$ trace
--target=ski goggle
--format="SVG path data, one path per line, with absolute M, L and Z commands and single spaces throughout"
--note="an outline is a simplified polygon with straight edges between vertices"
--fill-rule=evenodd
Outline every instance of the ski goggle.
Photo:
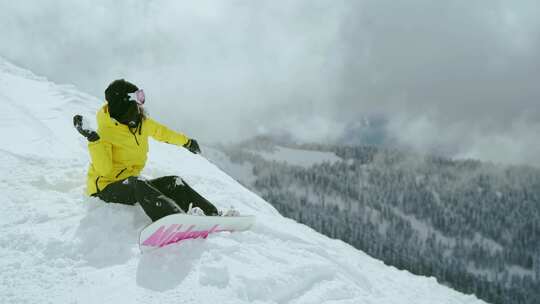
M 138 90 L 132 93 L 128 93 L 127 95 L 128 95 L 130 100 L 134 100 L 138 105 L 143 105 L 145 102 L 145 95 L 143 90 L 141 89 Z

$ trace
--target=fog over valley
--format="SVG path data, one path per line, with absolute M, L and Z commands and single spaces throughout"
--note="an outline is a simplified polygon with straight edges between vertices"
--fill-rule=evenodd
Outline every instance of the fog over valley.
M 353 1 L 210 1 L 72 1 L 4 1 L 0 4 L 2 37 L 0 56 L 58 83 L 72 84 L 89 94 L 102 98 L 105 87 L 114 79 L 124 78 L 144 89 L 148 97 L 147 110 L 157 119 L 204 142 L 232 142 L 263 134 L 288 136 L 299 141 L 338 143 L 362 143 L 358 136 L 369 124 L 360 123 L 366 119 L 382 121 L 374 132 L 386 138 L 376 140 L 425 152 L 435 152 L 458 158 L 473 158 L 504 163 L 540 165 L 540 91 L 538 83 L 540 76 L 540 3 L 532 0 L 427 1 L 423 0 L 405 1 L 377 0 Z

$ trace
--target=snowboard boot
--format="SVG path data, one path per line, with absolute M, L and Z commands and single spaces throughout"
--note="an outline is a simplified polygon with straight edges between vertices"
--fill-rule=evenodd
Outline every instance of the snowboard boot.
M 194 204 L 190 203 L 188 211 L 186 213 L 187 215 L 204 216 L 205 216 L 205 214 L 203 210 L 201 208 L 197 207 L 193 207 L 193 205 Z
M 221 216 L 232 217 L 236 216 L 240 216 L 240 212 L 236 210 L 232 205 L 228 210 L 225 211 L 221 210 L 219 211 L 219 215 Z

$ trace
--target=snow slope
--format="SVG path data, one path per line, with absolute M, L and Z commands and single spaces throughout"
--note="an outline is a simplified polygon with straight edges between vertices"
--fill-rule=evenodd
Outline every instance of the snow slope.
M 198 190 L 221 208 L 233 205 L 244 214 L 257 214 L 257 224 L 251 232 L 214 235 L 205 240 L 193 240 L 142 255 L 137 248 L 138 231 L 150 221 L 139 208 L 105 203 L 83 195 L 88 158 L 85 142 L 71 126 L 72 115 L 79 112 L 91 118 L 102 102 L 97 98 L 80 93 L 73 87 L 56 85 L 0 59 L 0 106 L 2 110 L 0 164 L 0 296 L 1 303 L 378 303 L 483 303 L 472 296 L 464 295 L 438 284 L 434 279 L 416 276 L 387 266 L 342 242 L 325 237 L 302 225 L 280 216 L 273 207 L 237 183 L 204 158 L 173 146 L 153 143 L 145 175 L 151 177 L 169 174 L 181 175 Z

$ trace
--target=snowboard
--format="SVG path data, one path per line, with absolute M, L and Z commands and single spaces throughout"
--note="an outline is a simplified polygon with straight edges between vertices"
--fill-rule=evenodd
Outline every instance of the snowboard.
M 206 238 L 211 234 L 225 231 L 232 232 L 249 230 L 254 223 L 255 216 L 201 216 L 182 214 L 173 214 L 162 218 L 148 225 L 140 232 L 139 241 L 139 246 L 142 252 L 155 248 L 159 248 L 189 239 Z

